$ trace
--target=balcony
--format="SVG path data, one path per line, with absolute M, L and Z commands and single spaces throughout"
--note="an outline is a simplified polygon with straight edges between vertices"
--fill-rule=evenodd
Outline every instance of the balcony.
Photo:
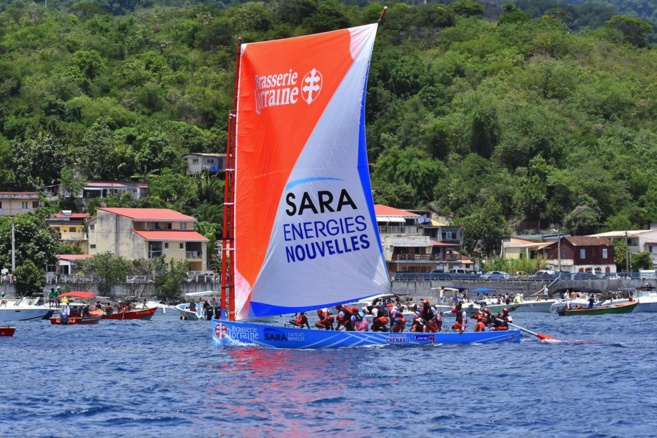
M 186 251 L 186 259 L 201 259 L 202 257 L 202 251 Z

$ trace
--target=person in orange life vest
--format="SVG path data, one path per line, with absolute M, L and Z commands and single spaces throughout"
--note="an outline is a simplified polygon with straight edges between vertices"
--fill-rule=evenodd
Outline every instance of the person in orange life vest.
M 493 325 L 495 330 L 508 330 L 508 323 L 511 322 L 511 318 L 509 314 L 509 308 L 504 308 L 502 312 L 496 315 L 493 319 Z
M 428 299 L 423 302 L 423 307 L 421 311 L 421 317 L 424 323 L 424 332 L 436 332 L 438 331 L 435 319 L 436 315 L 433 308 L 432 308 Z
M 470 317 L 473 319 L 477 320 L 474 327 L 474 331 L 476 332 L 485 331 L 486 329 L 486 325 L 485 323 L 486 317 L 482 310 L 478 310 Z
M 338 310 L 336 330 L 339 330 L 342 325 L 346 331 L 354 331 L 354 325 L 352 319 L 351 320 L 352 314 L 352 310 L 347 306 L 338 305 L 336 308 Z
M 482 312 L 484 319 L 482 319 L 482 322 L 487 326 L 485 327 L 490 327 L 490 324 L 491 326 L 493 320 L 493 316 L 488 308 L 484 308 Z
M 441 312 L 437 313 L 434 319 L 434 324 L 437 332 L 438 332 L 442 331 L 443 317 L 442 319 L 443 314 L 442 310 Z
M 292 320 L 289 321 L 290 324 L 296 327 L 300 327 L 303 328 L 304 326 L 310 329 L 310 326 L 308 320 L 307 314 L 304 312 L 300 312 L 296 314 L 296 319 Z
M 403 332 L 405 327 L 406 321 L 401 310 L 397 308 L 392 310 L 391 315 L 391 323 L 390 332 Z
M 388 330 L 387 325 L 389 321 L 385 307 L 381 306 L 377 306 L 372 309 L 373 322 L 372 323 L 372 331 L 376 331 L 387 332 Z
M 333 324 L 335 320 L 331 313 L 329 309 L 317 309 L 318 321 L 314 324 L 317 328 L 329 330 L 333 330 Z
M 418 310 L 414 312 L 414 315 L 410 331 L 413 332 L 423 332 L 424 330 L 424 322 L 422 319 L 421 314 L 422 313 Z

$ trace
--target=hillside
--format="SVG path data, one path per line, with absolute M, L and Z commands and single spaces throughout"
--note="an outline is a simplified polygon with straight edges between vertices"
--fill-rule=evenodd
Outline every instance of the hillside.
M 448 6 L 392 4 L 380 32 L 372 62 L 367 99 L 368 141 L 376 202 L 404 208 L 428 207 L 468 227 L 469 243 L 495 241 L 512 228 L 536 230 L 559 226 L 575 234 L 618 228 L 640 228 L 657 221 L 657 144 L 656 107 L 657 59 L 648 41 L 649 25 L 631 17 L 611 17 L 595 28 L 574 31 L 558 12 L 533 19 L 519 9 L 506 6 L 498 18 L 487 18 L 478 2 L 460 0 Z M 148 7 L 146 0 L 116 16 L 92 8 L 48 9 L 33 4 L 25 8 L 6 7 L 0 14 L 0 185 L 2 190 L 30 190 L 59 183 L 73 190 L 87 179 L 113 180 L 146 179 L 151 187 L 151 197 L 143 206 L 170 207 L 197 217 L 216 233 L 221 215 L 221 181 L 212 176 L 186 177 L 182 156 L 189 152 L 221 152 L 225 149 L 227 113 L 232 103 L 235 48 L 238 35 L 248 42 L 330 30 L 375 21 L 383 5 L 350 6 L 334 1 L 306 0 L 302 2 L 245 3 L 227 7 L 211 2 L 196 7 Z M 130 200 L 110 199 L 110 205 L 130 205 Z M 63 201 L 67 208 L 78 209 L 70 199 Z

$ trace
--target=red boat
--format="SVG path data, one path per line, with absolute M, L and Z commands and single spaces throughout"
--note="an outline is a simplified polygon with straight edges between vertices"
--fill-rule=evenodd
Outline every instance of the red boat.
M 102 310 L 94 310 L 89 312 L 89 316 L 69 316 L 68 322 L 63 325 L 77 325 L 98 324 L 102 317 Z M 51 324 L 56 325 L 62 325 L 61 318 L 57 316 L 55 317 L 51 317 L 50 320 Z
M 156 311 L 157 311 L 157 307 L 153 307 L 151 308 L 141 309 L 137 309 L 131 310 L 109 314 L 103 314 L 101 319 L 120 320 L 150 320 L 153 316 Z
M 9 326 L 2 326 L 4 327 L 0 327 L 0 337 L 12 337 L 15 331 L 15 327 Z

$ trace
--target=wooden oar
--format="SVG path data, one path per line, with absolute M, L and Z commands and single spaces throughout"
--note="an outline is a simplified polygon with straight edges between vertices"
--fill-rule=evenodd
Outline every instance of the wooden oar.
M 535 336 L 542 341 L 556 341 L 561 342 L 560 340 L 549 335 L 545 334 L 537 333 L 529 330 L 525 328 L 512 323 L 508 323 L 508 325 L 515 327 L 521 330 L 522 331 Z

